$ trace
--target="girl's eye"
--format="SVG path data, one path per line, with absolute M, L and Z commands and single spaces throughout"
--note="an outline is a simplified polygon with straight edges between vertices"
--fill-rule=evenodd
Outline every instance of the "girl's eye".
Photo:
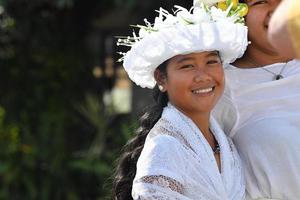
M 192 68 L 194 66 L 191 64 L 185 64 L 187 65 L 183 65 L 179 68 L 182 69 Z
M 208 63 L 207 64 L 211 65 L 214 64 L 219 64 L 221 62 L 218 60 L 210 60 L 206 62 Z

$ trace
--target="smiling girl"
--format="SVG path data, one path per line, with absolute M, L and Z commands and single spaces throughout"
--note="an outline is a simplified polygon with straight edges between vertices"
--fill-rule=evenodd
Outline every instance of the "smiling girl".
M 139 26 L 142 30 L 137 35 L 119 40 L 120 44 L 131 46 L 131 50 L 124 55 L 124 67 L 130 77 L 136 84 L 153 89 L 155 104 L 140 118 L 141 126 L 137 131 L 137 135 L 127 144 L 116 171 L 114 186 L 114 199 L 179 199 L 186 200 L 190 199 L 201 200 L 244 200 L 245 190 L 243 174 L 238 154 L 230 139 L 228 139 L 210 113 L 221 96 L 224 88 L 224 76 L 223 65 L 232 61 L 241 56 L 247 45 L 247 29 L 242 23 L 235 23 L 242 18 L 236 15 L 230 16 L 227 12 L 202 4 L 190 11 L 175 5 L 176 10 L 174 16 L 161 8 L 153 26 L 146 20 L 146 27 Z

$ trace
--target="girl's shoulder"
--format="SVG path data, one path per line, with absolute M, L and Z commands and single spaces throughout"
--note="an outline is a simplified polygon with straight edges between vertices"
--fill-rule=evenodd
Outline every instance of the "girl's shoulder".
M 188 139 L 184 136 L 186 135 L 176 127 L 173 122 L 165 118 L 161 118 L 155 125 L 151 130 L 149 133 L 148 138 L 151 139 L 156 138 L 154 139 L 163 143 L 166 143 L 170 145 L 174 145 L 174 143 L 177 147 L 180 146 L 186 146 L 192 149 L 190 143 L 189 145 Z

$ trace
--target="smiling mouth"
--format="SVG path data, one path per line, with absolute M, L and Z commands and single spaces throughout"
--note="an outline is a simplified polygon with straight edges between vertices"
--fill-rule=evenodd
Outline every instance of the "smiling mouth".
M 212 92 L 215 88 L 215 86 L 212 87 L 201 89 L 192 90 L 193 93 L 196 94 L 206 94 Z

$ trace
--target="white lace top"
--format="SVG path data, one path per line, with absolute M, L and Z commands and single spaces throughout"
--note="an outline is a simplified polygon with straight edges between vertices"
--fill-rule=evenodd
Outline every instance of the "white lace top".
M 260 68 L 246 69 L 240 69 L 233 66 L 229 66 L 225 68 L 226 78 L 226 88 L 223 96 L 214 111 L 214 116 L 216 117 L 224 131 L 232 138 L 239 152 L 245 169 L 246 187 L 249 199 L 256 199 L 263 198 L 287 200 L 300 200 L 300 61 L 293 60 L 288 62 L 282 74 L 285 78 L 274 81 L 272 79 L 274 75 Z M 279 73 L 286 63 L 278 63 L 264 67 L 275 73 Z
M 148 135 L 142 152 L 137 164 L 137 172 L 133 184 L 132 195 L 134 199 L 161 200 L 237 200 L 244 199 L 245 188 L 243 175 L 239 158 L 237 152 L 230 139 L 227 138 L 214 119 L 210 120 L 210 127 L 216 138 L 220 146 L 221 152 L 221 174 L 220 174 L 212 149 L 202 134 L 193 121 L 180 112 L 173 106 L 170 103 L 164 110 L 161 118 L 153 128 Z

